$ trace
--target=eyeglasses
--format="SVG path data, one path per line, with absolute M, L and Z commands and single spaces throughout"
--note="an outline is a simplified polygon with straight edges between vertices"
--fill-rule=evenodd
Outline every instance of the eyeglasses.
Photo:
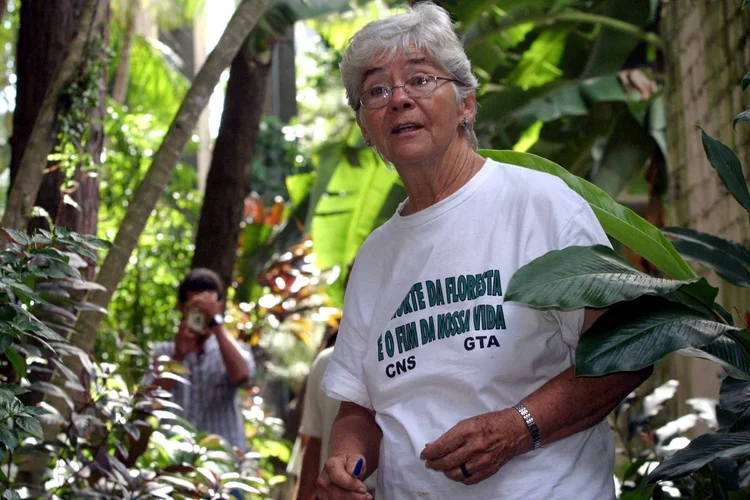
M 433 94 L 438 88 L 438 80 L 443 80 L 461 84 L 463 83 L 455 79 L 435 76 L 433 75 L 417 75 L 407 80 L 403 85 L 397 86 L 377 85 L 366 90 L 360 95 L 359 101 L 362 106 L 369 109 L 375 109 L 386 106 L 391 100 L 395 89 L 399 88 L 403 88 L 406 93 L 413 98 L 426 98 Z

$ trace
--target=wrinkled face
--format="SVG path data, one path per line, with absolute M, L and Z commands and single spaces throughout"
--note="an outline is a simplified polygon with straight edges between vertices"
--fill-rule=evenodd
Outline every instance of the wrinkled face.
M 358 121 L 366 139 L 371 141 L 384 157 L 399 167 L 423 163 L 442 156 L 444 152 L 462 138 L 462 119 L 473 121 L 475 99 L 472 95 L 457 105 L 455 88 L 448 80 L 438 80 L 438 88 L 431 96 L 420 98 L 411 96 L 401 88 L 393 89 L 391 101 L 387 105 L 375 109 L 361 108 Z M 394 87 L 402 85 L 417 75 L 431 75 L 451 79 L 450 75 L 437 64 L 422 50 L 415 49 L 408 54 L 401 54 L 389 61 L 377 61 L 364 72 L 360 86 L 360 94 L 378 86 Z

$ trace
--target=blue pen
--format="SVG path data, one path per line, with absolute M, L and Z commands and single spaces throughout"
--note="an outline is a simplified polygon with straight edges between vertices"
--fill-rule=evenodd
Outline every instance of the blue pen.
M 354 478 L 359 478 L 360 474 L 361 474 L 364 461 L 364 458 L 360 458 L 357 463 L 354 469 L 352 474 Z

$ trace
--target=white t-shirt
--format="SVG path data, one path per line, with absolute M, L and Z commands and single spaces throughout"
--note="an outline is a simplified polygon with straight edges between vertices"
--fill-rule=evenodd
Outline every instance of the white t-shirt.
M 326 396 L 321 390 L 321 382 L 333 352 L 333 346 L 322 351 L 314 361 L 309 372 L 302 419 L 299 432 L 308 436 L 321 439 L 320 470 L 328 458 L 328 448 L 331 426 L 338 412 L 340 401 Z
M 334 347 L 330 347 L 320 352 L 311 366 L 307 381 L 307 389 L 305 395 L 303 414 L 299 430 L 300 434 L 321 439 L 321 446 L 319 462 L 319 471 L 321 471 L 328 457 L 328 450 L 331 428 L 340 407 L 340 401 L 327 396 L 322 390 L 321 383 L 334 351 Z M 375 491 L 375 475 L 370 475 L 365 482 L 370 491 Z
M 423 448 L 465 418 L 510 407 L 571 366 L 584 317 L 583 310 L 567 312 L 537 310 L 515 303 L 503 303 L 503 291 L 518 268 L 549 251 L 575 245 L 610 244 L 588 204 L 555 176 L 488 160 L 480 171 L 461 189 L 433 206 L 408 216 L 400 216 L 401 209 L 366 240 L 358 254 L 346 294 L 344 314 L 334 355 L 322 383 L 328 395 L 373 409 L 382 432 L 378 473 L 378 490 L 385 499 L 469 500 L 554 499 L 613 499 L 614 441 L 606 422 L 511 460 L 493 476 L 471 487 L 451 480 L 438 471 L 427 469 L 419 456 Z

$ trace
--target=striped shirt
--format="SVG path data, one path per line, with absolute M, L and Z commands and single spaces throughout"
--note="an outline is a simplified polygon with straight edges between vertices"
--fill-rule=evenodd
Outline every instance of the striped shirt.
M 246 448 L 246 439 L 244 431 L 244 422 L 238 406 L 239 401 L 238 390 L 240 386 L 235 385 L 228 376 L 217 338 L 213 335 L 204 343 L 204 352 L 200 354 L 193 352 L 189 353 L 182 363 L 190 372 L 180 375 L 190 381 L 190 386 L 177 381 L 171 392 L 173 397 L 172 401 L 182 407 L 182 412 L 174 412 L 195 426 L 197 430 L 222 436 L 232 445 L 244 452 Z M 154 359 L 164 355 L 174 357 L 174 341 L 158 343 L 153 352 Z M 255 374 L 255 365 L 250 348 L 243 344 L 239 344 L 242 355 L 247 364 L 251 380 Z M 156 377 L 152 371 L 144 379 L 141 385 L 150 385 Z

